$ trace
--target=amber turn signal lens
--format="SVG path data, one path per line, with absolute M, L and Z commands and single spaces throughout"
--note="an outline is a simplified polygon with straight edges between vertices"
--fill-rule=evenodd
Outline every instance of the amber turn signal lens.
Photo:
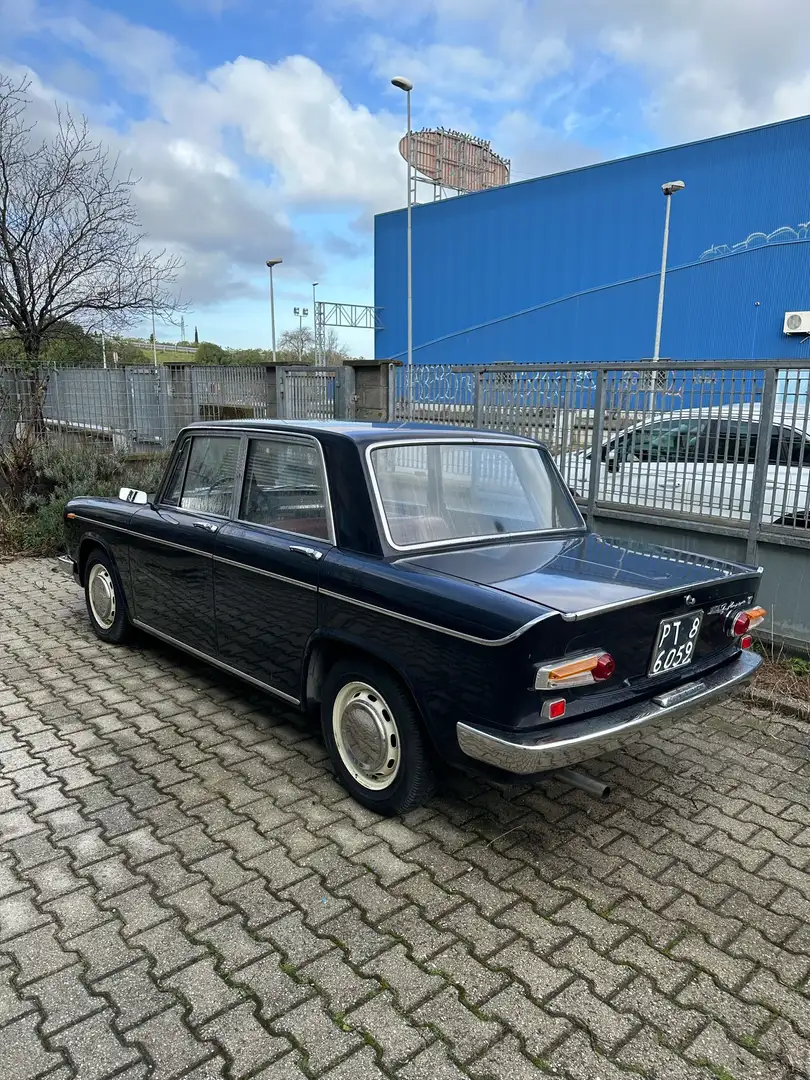
M 67 520 L 72 520 L 76 518 L 76 514 L 71 512 L 70 512 L 65 515 Z
M 561 688 L 588 685 L 611 678 L 615 671 L 615 662 L 610 654 L 598 651 L 568 660 L 562 659 L 542 666 L 537 669 L 535 689 Z

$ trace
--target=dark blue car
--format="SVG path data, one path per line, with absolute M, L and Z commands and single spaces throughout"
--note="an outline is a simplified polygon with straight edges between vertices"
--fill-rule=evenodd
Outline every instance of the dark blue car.
M 621 543 L 590 533 L 547 450 L 532 440 L 498 434 L 409 424 L 236 421 L 192 425 L 181 433 L 157 494 L 123 489 L 119 498 L 78 498 L 66 506 L 67 568 L 84 588 L 92 627 L 101 640 L 120 644 L 138 627 L 303 709 L 319 710 L 326 744 L 339 779 L 359 802 L 382 813 L 402 813 L 428 797 L 445 763 L 505 780 L 553 773 L 586 788 L 589 780 L 570 768 L 732 690 L 758 667 L 749 632 L 766 613 L 755 606 L 759 570 L 659 547 Z

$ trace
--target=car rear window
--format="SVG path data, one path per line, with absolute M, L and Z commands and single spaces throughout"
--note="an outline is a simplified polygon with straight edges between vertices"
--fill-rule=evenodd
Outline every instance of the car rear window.
M 527 533 L 581 529 L 585 524 L 545 452 L 528 445 L 448 442 L 432 442 L 378 447 L 371 452 L 371 464 L 382 514 L 390 542 L 397 548 Z

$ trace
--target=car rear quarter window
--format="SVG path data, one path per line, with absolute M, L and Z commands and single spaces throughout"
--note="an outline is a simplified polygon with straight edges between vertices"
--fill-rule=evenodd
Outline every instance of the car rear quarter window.
M 191 448 L 179 507 L 198 513 L 205 513 L 226 517 L 230 515 L 240 441 L 239 437 L 197 436 L 191 440 Z
M 257 439 L 249 442 L 239 520 L 325 540 L 329 538 L 327 502 L 321 457 L 317 446 L 310 442 L 301 440 Z

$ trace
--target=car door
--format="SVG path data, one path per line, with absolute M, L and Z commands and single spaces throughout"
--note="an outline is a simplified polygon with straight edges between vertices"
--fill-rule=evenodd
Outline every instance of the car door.
M 312 437 L 279 434 L 250 438 L 248 442 L 243 483 L 236 519 L 219 530 L 217 555 L 214 564 L 214 593 L 220 660 L 292 701 L 300 700 L 302 665 L 308 640 L 318 627 L 318 589 L 320 561 L 332 550 L 334 536 L 325 465 L 320 443 Z
M 144 507 L 133 516 L 130 526 L 130 565 L 136 622 L 160 635 L 214 657 L 217 651 L 213 598 L 213 558 L 219 532 L 232 513 L 235 479 L 241 443 L 240 435 L 202 433 L 187 436 L 177 449 L 170 474 L 154 503 Z

